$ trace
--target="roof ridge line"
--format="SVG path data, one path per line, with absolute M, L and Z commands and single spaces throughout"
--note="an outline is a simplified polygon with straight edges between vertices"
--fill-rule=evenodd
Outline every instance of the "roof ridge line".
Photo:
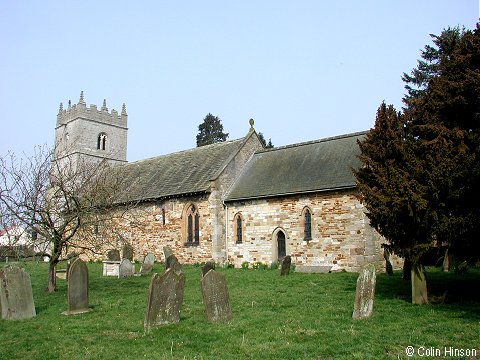
M 302 142 L 275 147 L 273 148 L 260 150 L 255 153 L 261 153 L 272 152 L 277 150 L 281 150 L 285 149 L 298 147 L 313 144 L 319 143 L 346 138 L 353 137 L 361 135 L 368 133 L 368 130 L 366 130 L 362 131 L 334 136 L 313 140 Z
M 243 140 L 245 138 L 240 138 L 236 139 L 219 142 L 212 144 L 206 145 L 199 147 L 190 148 L 190 149 L 181 150 L 169 153 L 159 155 L 150 157 L 145 159 L 142 159 L 131 162 L 129 162 L 123 165 L 137 164 L 142 162 L 151 160 L 156 159 L 161 157 L 165 157 L 177 154 L 185 153 L 195 151 L 200 149 L 205 150 L 205 148 L 210 147 L 222 145 L 229 143 L 238 142 Z

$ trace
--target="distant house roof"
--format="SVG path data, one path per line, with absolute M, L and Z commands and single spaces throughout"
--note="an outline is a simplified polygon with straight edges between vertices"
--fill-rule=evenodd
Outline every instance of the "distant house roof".
M 355 187 L 355 179 L 351 169 L 360 167 L 360 162 L 357 156 L 361 153 L 357 141 L 367 132 L 361 132 L 282 147 L 256 152 L 228 193 L 225 200 L 230 201 L 314 192 L 351 188 Z
M 249 136 L 251 132 L 246 137 L 236 140 L 217 143 L 188 150 L 165 155 L 118 166 L 111 170 L 119 171 L 122 178 L 123 190 L 117 197 L 117 202 L 130 202 L 157 199 L 208 192 L 210 188 L 210 182 L 216 179 L 231 160 L 241 148 L 244 142 Z

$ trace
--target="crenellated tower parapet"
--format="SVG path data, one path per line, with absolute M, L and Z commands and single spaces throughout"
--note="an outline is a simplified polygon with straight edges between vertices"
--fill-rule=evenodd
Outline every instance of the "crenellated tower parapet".
M 122 107 L 120 114 L 114 109 L 109 111 L 105 98 L 100 109 L 95 105 L 91 105 L 87 107 L 82 90 L 78 103 L 74 104 L 69 100 L 66 107 L 61 102 L 59 108 L 55 130 L 55 155 L 56 159 L 68 157 L 70 160 L 75 157 L 75 162 L 81 161 L 98 162 L 104 160 L 113 165 L 126 162 L 127 142 L 127 129 L 128 116 L 125 103 Z
M 82 90 L 78 103 L 72 105 L 70 99 L 68 102 L 68 107 L 65 109 L 62 102 L 57 115 L 57 127 L 79 118 L 82 118 L 89 121 L 95 121 L 116 126 L 127 127 L 128 116 L 126 110 L 126 106 L 124 103 L 120 114 L 113 108 L 109 113 L 106 103 L 106 99 L 103 100 L 103 104 L 100 110 L 97 107 L 97 105 L 92 104 L 87 108 L 84 98 L 83 92 Z

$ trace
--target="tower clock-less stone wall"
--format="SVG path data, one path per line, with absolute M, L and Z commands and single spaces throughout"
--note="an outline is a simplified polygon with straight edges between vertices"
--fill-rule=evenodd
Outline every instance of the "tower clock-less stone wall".
M 80 161 L 95 162 L 99 162 L 105 159 L 109 164 L 115 165 L 127 162 L 126 158 L 127 152 L 127 123 L 128 117 L 124 103 L 120 114 L 115 110 L 108 111 L 105 99 L 100 110 L 98 110 L 96 105 L 91 105 L 87 108 L 82 90 L 78 103 L 72 105 L 69 100 L 67 109 L 64 109 L 62 102 L 60 105 L 55 131 L 55 155 L 56 159 L 60 159 L 64 158 L 68 155 L 70 161 L 73 161 L 75 166 Z

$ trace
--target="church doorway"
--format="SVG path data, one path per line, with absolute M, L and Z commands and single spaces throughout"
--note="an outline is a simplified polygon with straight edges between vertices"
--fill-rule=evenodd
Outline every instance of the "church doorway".
M 278 259 L 279 261 L 283 259 L 286 255 L 286 239 L 285 234 L 282 230 L 278 231 L 276 235 L 277 247 L 277 251 Z

